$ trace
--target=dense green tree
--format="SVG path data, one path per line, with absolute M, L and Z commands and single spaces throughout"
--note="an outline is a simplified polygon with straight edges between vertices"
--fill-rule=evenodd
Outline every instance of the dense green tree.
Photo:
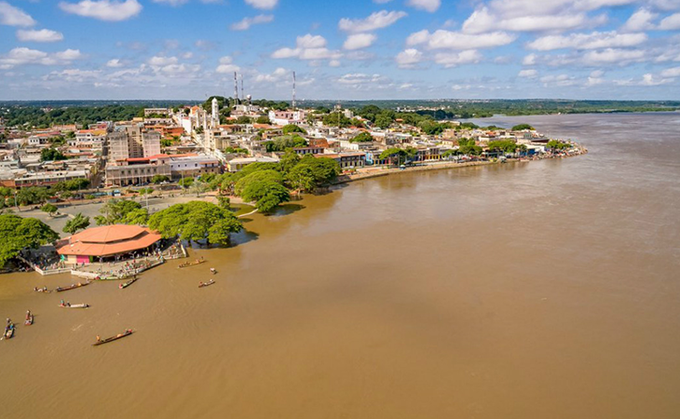
M 169 181 L 171 179 L 167 176 L 163 175 L 154 175 L 151 180 L 152 183 L 156 184 L 160 184 L 160 183 Z
M 263 181 L 266 182 L 272 182 L 280 184 L 283 184 L 283 176 L 281 172 L 274 170 L 259 170 L 251 173 L 245 176 L 236 182 L 234 192 L 241 197 L 244 191 L 250 183 Z
M 53 148 L 45 148 L 41 150 L 41 158 L 40 156 L 41 161 L 53 161 L 66 160 L 67 158 L 65 155 L 58 150 Z
M 37 248 L 41 245 L 51 243 L 59 239 L 58 234 L 52 230 L 49 226 L 41 221 L 34 218 L 23 218 L 13 214 L 4 214 L 0 216 L 0 235 L 3 239 L 0 242 L 0 266 L 4 266 L 8 260 L 18 255 L 21 250 L 25 248 Z
M 236 119 L 235 123 L 240 125 L 244 125 L 251 124 L 252 122 L 251 118 L 250 118 L 246 116 L 241 116 Z
M 554 150 L 558 150 L 567 149 L 571 147 L 572 146 L 568 143 L 557 140 L 550 140 L 546 145 L 548 149 Z
M 58 209 L 55 205 L 51 204 L 47 203 L 49 204 L 46 204 L 41 207 L 41 211 L 42 211 L 46 213 L 51 216 L 53 216 L 58 210 Z
M 460 153 L 464 155 L 480 155 L 483 151 L 482 147 L 476 145 L 474 139 L 465 139 L 463 138 L 458 140 Z
M 374 138 L 367 132 L 362 132 L 360 133 L 350 140 L 350 142 L 370 142 L 374 141 Z
M 266 151 L 269 152 L 284 151 L 289 148 L 304 147 L 308 145 L 308 142 L 303 138 L 298 135 L 288 135 L 284 136 L 278 137 L 271 141 L 266 142 L 265 145 Z
M 523 123 L 521 124 L 519 124 L 512 127 L 512 131 L 535 130 L 533 129 L 535 128 L 530 125 L 525 123 Z
M 142 208 L 141 204 L 134 201 L 123 199 L 117 199 L 115 198 L 108 201 L 100 210 L 101 215 L 95 216 L 94 219 L 97 225 L 128 224 L 146 224 L 148 218 L 148 214 L 147 210 Z
M 77 213 L 73 219 L 68 220 L 66 224 L 63 229 L 64 233 L 75 234 L 79 230 L 86 229 L 90 224 L 90 217 L 85 216 L 81 213 Z
M 489 151 L 498 152 L 510 153 L 514 153 L 518 147 L 514 140 L 494 140 L 493 141 L 489 141 L 488 146 Z
M 329 126 L 343 127 L 347 127 L 351 125 L 351 120 L 345 116 L 342 112 L 336 112 L 338 111 L 328 114 L 324 115 L 322 119 L 324 125 Z
M 50 193 L 47 188 L 41 187 L 26 187 L 18 190 L 16 195 L 16 199 L 19 205 L 28 205 L 39 204 L 44 202 L 50 197 Z
M 264 115 L 262 115 L 258 117 L 255 122 L 258 124 L 263 124 L 270 125 L 271 123 L 271 122 L 268 116 Z
M 299 162 L 301 158 L 299 155 L 292 150 L 288 150 L 280 159 L 280 166 L 283 173 L 287 173 L 291 171 Z
M 183 204 L 177 204 L 153 214 L 149 220 L 149 227 L 157 231 L 165 238 L 173 238 L 178 237 L 183 240 L 206 240 L 210 243 L 225 245 L 229 244 L 229 234 L 242 230 L 242 223 L 230 211 L 217 205 L 202 201 L 193 201 Z
M 376 118 L 375 121 L 375 125 L 383 129 L 385 129 L 389 127 L 393 122 L 393 118 L 392 118 L 388 115 L 383 114 L 379 114 Z
M 178 183 L 179 186 L 183 188 L 188 188 L 192 186 L 194 182 L 194 178 L 192 177 L 185 177 L 187 178 L 182 178 Z
M 300 127 L 296 125 L 292 124 L 287 124 L 289 125 L 285 125 L 282 129 L 283 134 L 286 135 L 293 133 L 300 133 L 307 134 L 307 131 Z
M 301 159 L 299 163 L 291 169 L 286 178 L 287 182 L 295 189 L 305 192 L 311 192 L 316 188 L 333 182 L 337 177 L 340 172 L 340 168 L 338 164 L 335 160 L 328 158 L 316 158 L 310 155 L 308 155 Z
M 269 213 L 280 204 L 290 200 L 290 195 L 288 190 L 282 185 L 276 182 L 269 180 L 259 180 L 257 181 L 249 182 L 243 191 L 241 195 L 244 200 L 250 202 L 255 202 L 256 208 L 263 213 Z

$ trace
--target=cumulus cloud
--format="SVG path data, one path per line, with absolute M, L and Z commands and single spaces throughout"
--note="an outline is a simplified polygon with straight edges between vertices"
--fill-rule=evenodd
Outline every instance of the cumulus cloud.
M 413 68 L 422 61 L 423 55 L 419 50 L 413 48 L 409 48 L 397 54 L 395 59 L 397 63 L 400 68 Z
M 606 19 L 603 15 L 591 19 L 584 13 L 549 15 L 531 15 L 511 17 L 505 18 L 491 13 L 487 7 L 482 7 L 474 12 L 463 24 L 463 31 L 469 33 L 481 33 L 496 30 L 503 30 L 521 32 L 533 32 L 548 31 L 569 30 L 589 26 L 594 26 L 604 23 Z
M 8 54 L 0 55 L 0 68 L 8 69 L 16 66 L 33 64 L 44 65 L 66 65 L 82 57 L 82 55 L 79 50 L 69 49 L 63 51 L 52 53 L 47 53 L 42 51 L 21 47 L 12 49 Z
M 340 58 L 341 54 L 336 51 L 332 51 L 326 48 L 326 39 L 319 35 L 307 34 L 296 39 L 296 48 L 290 48 L 287 47 L 278 49 L 271 54 L 271 58 L 279 59 L 294 58 L 305 60 L 322 60 L 327 59 L 336 60 Z
M 262 14 L 251 18 L 247 17 L 243 18 L 242 20 L 231 25 L 230 28 L 231 30 L 240 31 L 248 30 L 252 26 L 258 24 L 271 23 L 274 19 L 274 15 L 268 15 Z
M 615 31 L 609 32 L 593 32 L 589 34 L 573 33 L 567 36 L 557 35 L 552 35 L 541 37 L 527 44 L 527 48 L 542 51 L 570 48 L 581 50 L 586 49 L 596 49 L 618 47 L 629 47 L 639 45 L 647 40 L 647 35 L 643 33 L 620 34 Z
M 347 50 L 354 50 L 366 48 L 370 46 L 377 40 L 377 36 L 373 34 L 365 33 L 359 33 L 350 35 L 343 44 L 343 48 Z
M 407 16 L 407 13 L 400 11 L 389 11 L 383 10 L 378 12 L 373 13 L 364 19 L 356 19 L 342 18 L 339 22 L 338 26 L 340 30 L 351 33 L 368 32 L 387 27 L 393 24 L 403 17 Z
M 64 38 L 62 33 L 51 30 L 46 29 L 36 30 L 25 30 L 21 29 L 16 32 L 17 39 L 23 42 L 55 42 L 60 41 Z
M 624 49 L 608 48 L 601 51 L 588 51 L 583 57 L 583 63 L 590 65 L 611 64 L 625 65 L 634 62 L 639 62 L 644 61 L 646 54 L 644 50 L 637 49 Z
M 284 81 L 288 81 L 292 80 L 292 71 L 286 69 L 281 67 L 277 67 L 273 72 L 264 74 L 257 74 L 253 80 L 257 83 L 278 83 Z
M 119 68 L 123 66 L 123 64 L 120 59 L 110 59 L 106 64 L 107 67 L 114 68 Z
M 77 3 L 71 3 L 63 2 L 59 3 L 59 7 L 65 12 L 85 17 L 89 17 L 105 21 L 121 21 L 126 20 L 138 15 L 142 9 L 142 5 L 136 0 L 114 1 L 116 0 L 84 0 Z
M 428 30 L 423 30 L 412 34 L 407 38 L 406 42 L 407 46 L 423 45 L 428 49 L 449 49 L 464 50 L 484 48 L 491 48 L 509 44 L 515 40 L 517 36 L 502 32 L 494 32 L 477 35 L 468 34 L 444 30 L 438 30 L 431 34 Z
M 35 25 L 36 21 L 28 14 L 22 10 L 9 4 L 9 3 L 2 1 L 0 4 L 0 24 L 4 25 L 13 26 L 27 27 Z
M 534 69 L 523 69 L 518 73 L 518 77 L 527 78 L 528 78 L 532 79 L 537 77 L 538 75 L 538 71 Z
M 270 10 L 276 7 L 278 3 L 278 0 L 245 0 L 245 3 L 257 9 L 268 10 Z
M 465 50 L 467 51 L 455 52 L 444 52 L 435 54 L 434 59 L 435 62 L 444 66 L 448 68 L 454 67 L 459 65 L 470 64 L 478 63 L 483 57 L 478 51 L 474 50 Z
M 655 26 L 652 21 L 659 15 L 652 12 L 648 9 L 642 7 L 632 14 L 622 28 L 622 31 L 637 32 L 654 29 Z
M 540 80 L 545 86 L 552 85 L 563 87 L 564 86 L 570 86 L 574 85 L 578 83 L 576 79 L 572 76 L 565 74 L 561 74 L 559 75 L 551 75 L 545 76 L 540 78 Z
M 158 56 L 152 56 L 148 61 L 149 65 L 154 66 L 164 66 L 178 63 L 178 61 L 177 57 L 171 56 L 172 57 Z
M 680 67 L 675 67 L 673 68 L 669 68 L 662 71 L 661 74 L 662 77 L 680 77 Z
M 680 29 L 680 13 L 675 13 L 661 20 L 659 24 L 658 29 L 663 30 L 676 30 Z
M 219 64 L 215 71 L 218 73 L 231 73 L 240 71 L 240 67 L 234 64 L 233 63 L 233 59 L 229 56 L 225 56 L 219 59 Z
M 435 12 L 439 8 L 441 4 L 441 0 L 408 0 L 406 4 L 416 9 L 423 10 L 431 13 Z

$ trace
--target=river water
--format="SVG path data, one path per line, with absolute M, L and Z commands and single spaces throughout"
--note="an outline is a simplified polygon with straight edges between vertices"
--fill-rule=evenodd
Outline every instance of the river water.
M 483 124 L 512 125 L 524 121 L 551 135 L 579 140 L 591 153 L 575 158 L 431 172 L 407 173 L 357 182 L 322 196 L 309 196 L 275 216 L 253 215 L 235 248 L 192 251 L 192 257 L 204 256 L 209 263 L 179 270 L 175 261 L 146 273 L 131 287 L 120 291 L 115 283 L 100 283 L 61 294 L 32 293 L 33 286 L 71 284 L 71 276 L 41 277 L 35 273 L 4 275 L 0 278 L 0 316 L 21 320 L 27 308 L 36 314 L 34 326 L 19 325 L 14 340 L 0 342 L 0 416 L 10 418 L 122 417 L 195 418 L 674 418 L 680 417 L 680 223 L 680 114 L 569 115 L 486 119 Z M 137 331 L 131 337 L 100 347 L 90 346 L 96 335 L 111 336 L 130 327 Z M 67 310 L 56 307 L 60 298 L 92 304 L 89 310 Z M 198 281 L 210 279 L 209 267 L 217 268 L 216 285 L 198 290 Z

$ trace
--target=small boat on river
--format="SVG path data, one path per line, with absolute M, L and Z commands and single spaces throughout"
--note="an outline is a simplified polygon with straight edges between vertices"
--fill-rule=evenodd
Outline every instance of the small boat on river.
M 25 321 L 25 325 L 28 326 L 32 325 L 34 322 L 34 315 L 29 311 L 28 310 Z
M 97 346 L 117 340 L 130 335 L 133 333 L 133 329 L 127 329 L 126 331 L 115 336 L 114 336 L 101 340 L 98 335 L 96 342 L 91 345 L 93 346 Z
M 63 303 L 59 305 L 60 307 L 65 308 L 89 308 L 90 306 L 89 304 L 85 303 L 71 304 L 67 302 L 68 303 Z
M 178 265 L 179 268 L 183 268 L 201 264 L 206 262 L 206 260 L 202 258 L 200 259 L 196 259 L 195 261 L 191 262 L 185 262 Z
M 69 286 L 65 287 L 58 287 L 54 290 L 57 292 L 61 292 L 71 290 L 89 285 L 91 283 L 88 279 L 88 281 L 81 283 L 73 284 Z
M 13 336 L 14 335 L 15 327 L 14 323 L 12 323 L 10 322 L 6 327 L 4 333 L 2 337 L 4 339 L 11 339 Z
M 198 286 L 200 288 L 215 284 L 215 281 L 211 279 L 210 281 L 203 283 L 205 282 L 200 282 Z
M 122 289 L 126 288 L 131 285 L 139 279 L 139 277 L 138 276 L 134 276 L 133 278 L 119 285 L 119 288 Z

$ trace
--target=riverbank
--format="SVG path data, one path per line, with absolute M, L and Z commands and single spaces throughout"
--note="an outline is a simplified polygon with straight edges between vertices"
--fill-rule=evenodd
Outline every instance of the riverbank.
M 579 156 L 588 152 L 587 148 L 580 145 L 575 145 L 577 151 L 558 155 L 551 155 L 543 157 L 525 158 L 508 158 L 504 160 L 499 159 L 461 162 L 444 162 L 440 161 L 436 162 L 426 162 L 417 166 L 407 167 L 403 169 L 396 167 L 373 167 L 361 169 L 354 174 L 343 175 L 339 176 L 335 184 L 340 184 L 395 174 L 449 169 L 471 167 L 511 163 L 526 162 L 549 159 L 573 157 Z

